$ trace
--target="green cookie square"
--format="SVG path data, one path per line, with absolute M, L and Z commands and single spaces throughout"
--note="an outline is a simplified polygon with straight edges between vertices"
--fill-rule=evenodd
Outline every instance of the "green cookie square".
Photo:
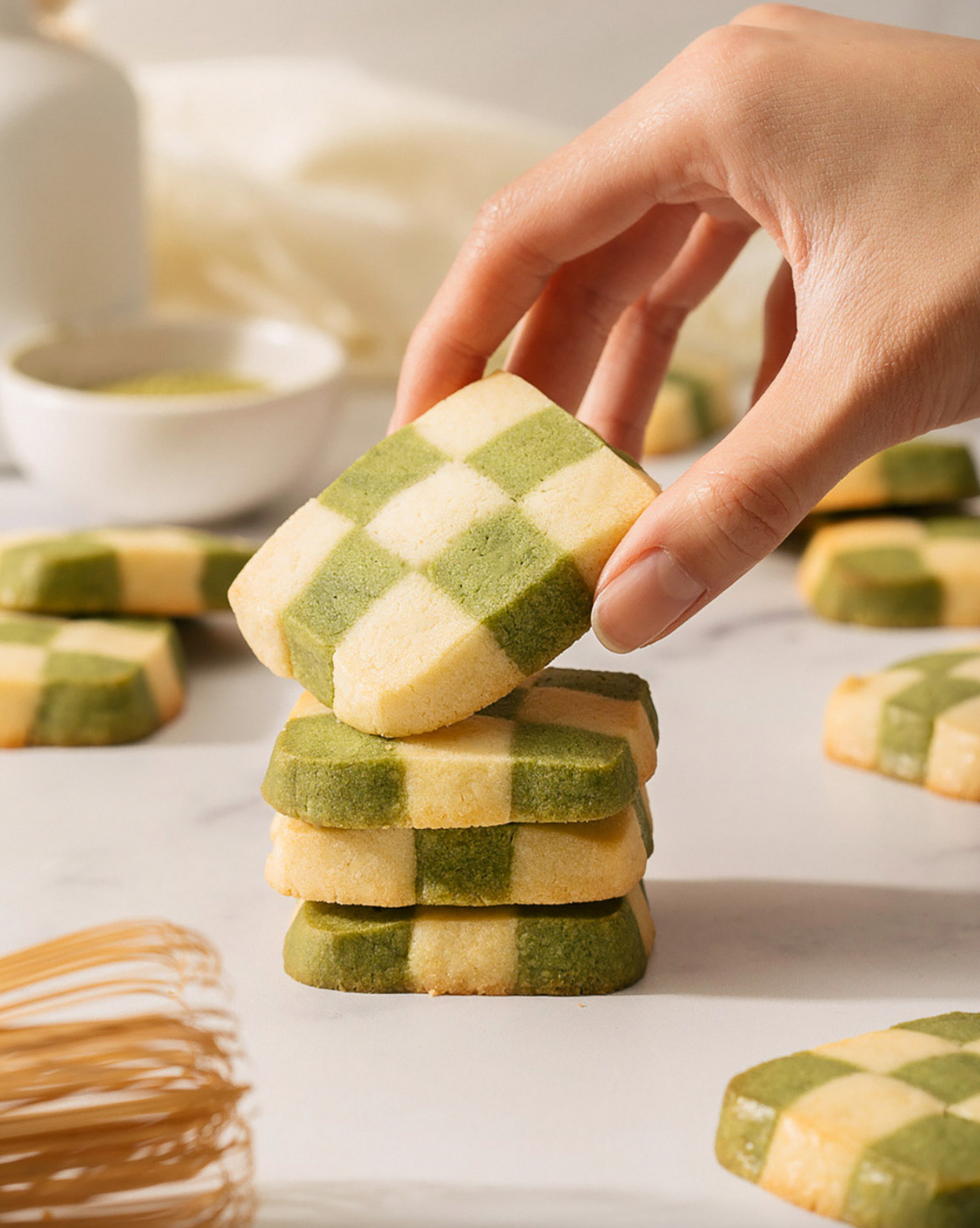
M 975 651 L 950 651 L 922 655 L 902 661 L 892 668 L 896 669 L 915 668 L 929 674 L 943 674 L 948 673 L 959 665 L 974 660 L 980 655 Z
M 704 438 L 714 433 L 718 426 L 715 416 L 711 391 L 707 382 L 682 370 L 672 369 L 665 377 L 664 383 L 674 385 L 684 390 L 688 395 L 692 415 L 698 437 Z
M 232 583 L 254 552 L 244 548 L 236 548 L 218 538 L 202 536 L 201 545 L 204 557 L 201 570 L 200 587 L 202 598 L 209 609 L 225 609 L 229 607 L 228 592 Z
M 852 1178 L 842 1218 L 851 1224 L 900 1228 L 967 1228 L 980 1223 L 980 1125 L 957 1117 L 936 1115 L 922 1118 L 868 1147 Z
M 769 1147 L 780 1112 L 791 1105 L 802 1096 L 835 1079 L 854 1073 L 858 1069 L 850 1064 L 809 1052 L 802 1052 L 761 1064 L 733 1078 L 726 1091 L 715 1145 L 716 1155 L 722 1165 L 745 1179 L 757 1182 L 764 1168 Z
M 26 609 L 35 609 L 55 613 L 96 613 L 120 608 L 121 600 L 121 583 L 117 554 L 113 549 L 82 533 L 69 537 L 46 541 L 27 542 L 4 550 L 0 556 L 0 604 L 5 602 Z
M 306 984 L 319 985 L 327 984 L 336 989 L 357 992 L 404 992 L 409 982 L 408 958 L 415 913 L 413 908 L 376 908 L 319 904 L 307 902 L 301 906 L 285 939 L 284 966 L 288 975 Z
M 956 1104 L 980 1093 L 980 1055 L 969 1052 L 962 1052 L 935 1056 L 910 1063 L 893 1072 L 893 1077 L 923 1090 L 948 1104 Z
M 977 477 L 969 451 L 961 445 L 941 444 L 930 441 L 913 441 L 882 451 L 878 459 L 884 483 L 892 499 L 902 503 L 918 502 L 923 503 L 951 497 L 962 498 L 980 493 L 977 483 Z
M 517 909 L 517 994 L 606 993 L 611 989 L 633 983 L 643 975 L 647 957 L 635 915 L 622 899 L 615 899 L 572 906 L 522 906 Z
M 93 654 L 52 652 L 45 661 L 44 685 L 32 732 L 33 741 L 40 745 L 109 744 L 134 740 L 146 736 L 159 726 L 159 717 L 148 681 L 143 670 L 133 663 Z
M 282 615 L 282 625 L 289 643 L 294 677 L 326 702 L 333 696 L 332 661 L 334 648 L 346 632 L 359 620 L 369 607 L 408 571 L 406 564 L 379 546 L 362 529 L 356 529 L 346 535 L 330 553 L 298 597 L 287 606 Z
M 362 733 L 340 722 L 331 712 L 289 720 L 277 738 L 262 788 L 263 797 L 277 811 L 323 827 L 401 826 L 405 820 L 404 766 L 398 754 L 398 743 Z
M 366 525 L 394 495 L 426 478 L 447 460 L 446 456 L 426 440 L 412 427 L 406 428 L 382 440 L 356 461 L 339 477 L 319 495 L 319 502 L 361 525 Z
M 980 1013 L 962 1012 L 951 1012 L 944 1015 L 929 1017 L 896 1025 L 899 1029 L 919 1032 L 939 1037 L 961 1045 L 968 1044 L 980 1040 Z
M 628 806 L 640 788 L 636 766 L 627 740 L 576 727 L 517 722 L 512 743 L 512 806 L 515 814 L 558 820 L 570 814 L 585 818 L 602 818 Z
M 64 625 L 58 621 L 48 622 L 42 619 L 35 619 L 0 618 L 0 643 L 13 643 L 40 646 L 48 644 Z
M 980 681 L 944 674 L 932 674 L 891 698 L 884 707 L 878 742 L 878 765 L 883 772 L 913 781 L 921 781 L 924 777 L 936 717 L 956 704 L 980 694 Z
M 980 517 L 958 516 L 960 517 L 937 517 L 924 520 L 923 525 L 928 535 L 935 538 L 980 538 Z
M 462 829 L 419 829 L 415 834 L 416 868 L 416 894 L 420 902 L 429 905 L 492 905 L 506 901 L 511 878 L 515 825 L 508 824 L 497 827 Z
M 434 560 L 429 570 L 432 581 L 489 630 L 502 649 L 524 674 L 534 673 L 588 629 L 593 597 L 570 557 L 560 551 L 514 508 L 508 508 L 472 526 Z
M 604 445 L 599 438 L 564 411 L 555 406 L 550 406 L 516 423 L 468 456 L 467 463 L 495 482 L 514 498 L 521 498 L 552 474 L 584 458 Z

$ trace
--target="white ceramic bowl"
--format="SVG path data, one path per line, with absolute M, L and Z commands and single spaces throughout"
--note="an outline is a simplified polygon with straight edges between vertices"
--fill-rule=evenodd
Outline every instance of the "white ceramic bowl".
M 0 366 L 0 406 L 13 455 L 25 473 L 42 485 L 82 503 L 90 513 L 116 520 L 186 522 L 214 520 L 258 507 L 287 492 L 327 447 L 345 359 L 339 343 L 314 329 L 272 320 L 199 317 L 177 319 L 162 317 L 45 339 L 19 348 Z M 262 391 L 147 396 L 98 393 L 85 389 L 151 372 L 183 369 L 230 371 L 263 383 Z

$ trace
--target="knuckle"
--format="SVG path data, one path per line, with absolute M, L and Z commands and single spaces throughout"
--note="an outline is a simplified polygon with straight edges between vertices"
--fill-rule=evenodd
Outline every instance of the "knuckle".
M 585 321 L 592 330 L 601 336 L 607 335 L 615 322 L 628 304 L 624 299 L 600 286 L 586 282 L 569 280 L 555 284 L 554 295 L 565 301 L 575 318 Z
M 716 549 L 726 564 L 750 565 L 771 552 L 803 516 L 806 510 L 792 487 L 776 471 L 761 468 L 746 474 L 715 472 L 707 474 L 697 488 L 696 500 L 707 523 L 711 523 Z
M 516 210 L 513 188 L 510 186 L 497 192 L 485 200 L 479 209 L 471 231 L 470 240 L 472 245 L 480 249 L 493 246 L 507 230 Z
M 651 299 L 644 302 L 642 308 L 645 331 L 651 342 L 662 348 L 672 349 L 678 338 L 682 327 L 689 313 L 689 308 L 678 302 L 664 302 Z
M 779 62 L 776 52 L 782 41 L 777 32 L 761 26 L 730 24 L 709 30 L 690 45 L 686 52 L 696 87 L 705 92 L 726 125 L 746 119 L 746 109 L 755 106 L 761 96 L 769 92 L 770 85 L 776 80 Z
M 759 39 L 761 32 L 757 27 L 727 24 L 711 28 L 703 33 L 689 45 L 684 54 L 695 60 L 715 62 L 733 60 L 745 53 L 748 47 Z
M 733 24 L 748 24 L 766 27 L 777 26 L 782 26 L 794 19 L 797 11 L 793 5 L 777 3 L 762 3 L 747 7 L 735 16 L 732 20 Z
M 517 180 L 490 196 L 480 207 L 469 236 L 468 245 L 470 253 L 478 258 L 505 254 L 517 263 L 537 275 L 545 275 L 551 271 L 551 264 L 546 257 L 531 246 L 524 236 L 528 211 L 528 199 L 521 180 Z

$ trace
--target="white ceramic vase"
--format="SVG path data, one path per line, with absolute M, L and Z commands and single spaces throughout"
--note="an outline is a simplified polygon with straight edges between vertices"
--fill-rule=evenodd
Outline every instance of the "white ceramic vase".
M 90 327 L 135 314 L 145 307 L 148 283 L 147 250 L 141 182 L 138 111 L 134 93 L 121 69 L 87 51 L 43 37 L 35 28 L 33 0 L 0 0 L 0 351 L 42 331 Z M 0 439 L 0 456 L 7 457 Z

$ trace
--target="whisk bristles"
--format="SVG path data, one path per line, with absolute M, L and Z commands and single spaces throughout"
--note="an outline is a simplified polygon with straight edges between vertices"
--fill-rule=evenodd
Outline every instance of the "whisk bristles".
M 253 1210 L 250 1134 L 240 1106 L 247 1088 L 234 1076 L 239 1053 L 236 1026 L 220 995 L 220 960 L 200 935 L 163 921 L 132 921 L 85 930 L 0 959 L 0 1224 L 51 1222 L 85 1228 L 117 1224 L 135 1228 L 236 1228 L 251 1221 Z

